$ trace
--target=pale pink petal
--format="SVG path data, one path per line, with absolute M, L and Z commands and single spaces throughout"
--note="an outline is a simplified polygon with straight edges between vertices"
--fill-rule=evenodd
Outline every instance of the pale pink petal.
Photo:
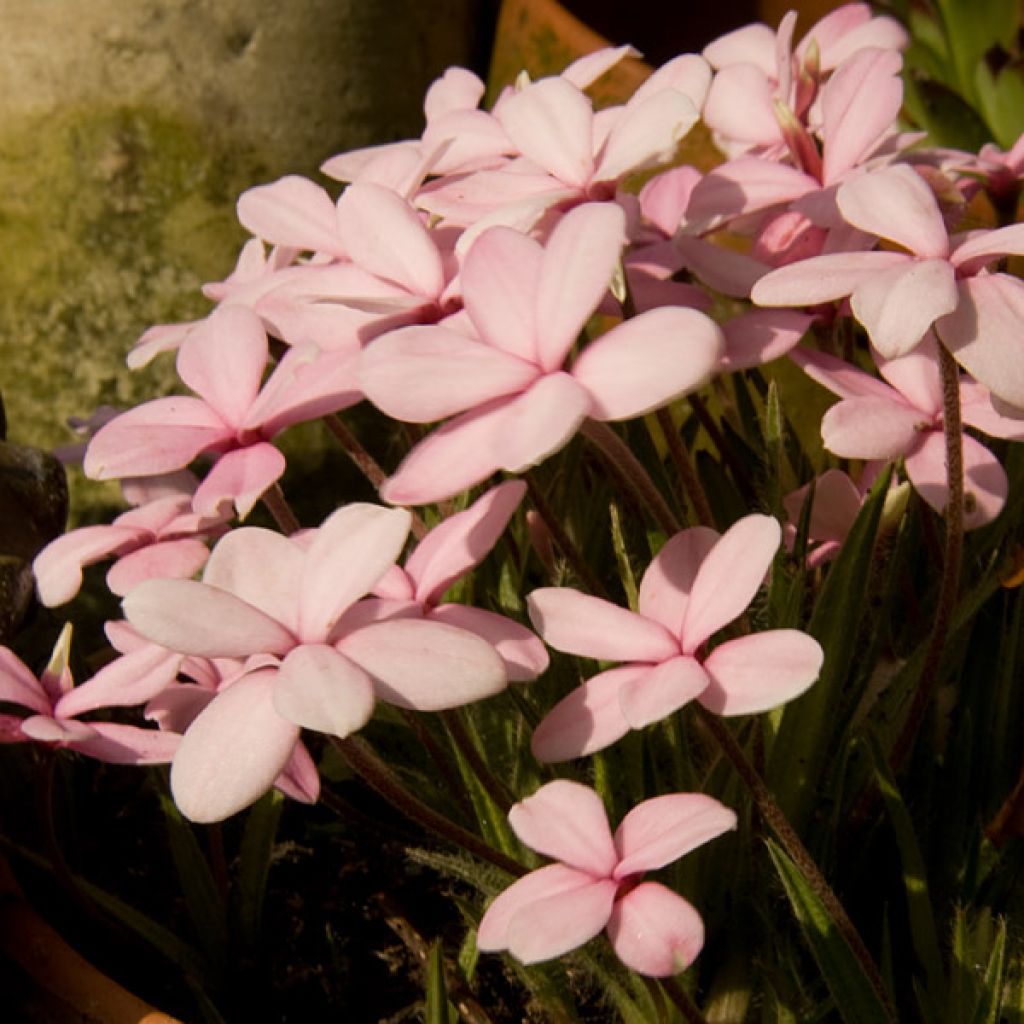
M 766 25 L 759 23 L 749 24 L 725 34 L 708 44 L 701 53 L 716 70 L 735 64 L 753 64 L 761 69 L 766 76 L 774 76 L 776 72 L 775 51 L 776 36 L 774 31 Z
M 827 410 L 821 424 L 822 441 L 827 449 L 840 457 L 868 459 L 892 459 L 909 452 L 916 444 L 922 433 L 932 427 L 931 419 L 916 409 L 898 400 L 894 392 L 894 398 L 882 398 L 868 397 L 843 400 Z
M 516 835 L 525 845 L 538 852 L 597 877 L 610 876 L 618 860 L 603 802 L 593 789 L 576 782 L 562 779 L 547 783 L 529 797 L 513 806 L 508 815 L 509 822 Z
M 595 181 L 617 181 L 628 173 L 670 160 L 677 145 L 699 118 L 699 111 L 692 97 L 674 89 L 666 88 L 637 101 L 636 95 L 613 127 L 602 149 L 593 177 Z
M 843 64 L 829 80 L 822 91 L 821 98 L 824 137 L 823 162 L 823 184 L 828 185 L 837 182 L 875 148 L 885 133 L 891 129 L 899 113 L 902 102 L 903 90 L 899 74 L 902 64 L 900 54 L 891 50 L 869 49 L 861 51 Z
M 323 351 L 313 344 L 293 345 L 280 360 L 246 415 L 243 426 L 249 430 L 258 430 L 263 437 L 270 438 L 289 426 L 318 418 L 354 405 L 364 397 L 358 387 L 356 373 L 360 352 L 357 343 L 348 348 Z M 324 305 L 336 316 L 339 307 Z
M 641 580 L 638 595 L 638 610 L 642 616 L 660 623 L 674 636 L 681 636 L 683 622 L 693 582 L 702 562 L 720 537 L 717 532 L 707 527 L 697 526 L 682 531 L 668 540 L 650 563 Z
M 206 823 L 222 820 L 251 804 L 271 788 L 289 760 L 299 736 L 299 728 L 280 716 L 272 705 L 277 670 L 266 669 L 244 677 L 217 695 L 189 727 L 174 757 L 170 778 L 172 794 L 181 812 L 192 821 Z
M 415 599 L 415 585 L 406 570 L 397 565 L 391 565 L 373 588 L 372 593 L 377 597 L 391 601 L 410 602 Z
M 966 240 L 959 244 L 951 255 L 950 260 L 960 271 L 963 276 L 972 276 L 988 263 L 1004 255 L 1024 255 L 1024 224 L 1013 224 L 1002 228 L 972 233 Z
M 306 552 L 301 581 L 299 622 L 301 636 L 307 642 L 323 642 L 335 622 L 349 606 L 369 592 L 384 573 L 397 560 L 408 534 L 411 518 L 407 511 L 354 502 L 337 510 L 322 524 Z
M 551 373 L 542 377 L 526 391 L 510 400 L 495 412 L 490 425 L 491 442 L 498 467 L 512 473 L 522 472 L 559 450 L 570 440 L 590 410 L 591 402 L 589 395 L 568 373 Z
M 285 456 L 270 442 L 261 442 L 226 453 L 220 456 L 195 493 L 193 506 L 199 514 L 215 515 L 225 503 L 232 503 L 243 520 L 267 490 L 283 475 L 286 468 Z
M 707 381 L 723 354 L 725 345 L 722 331 L 709 317 L 695 310 L 676 307 L 664 307 L 643 313 L 620 324 L 587 346 L 572 367 L 572 375 L 587 391 L 593 403 L 591 414 L 595 419 L 612 421 L 634 418 L 661 407 L 681 395 L 697 389 Z
M 439 326 L 412 326 L 392 332 L 374 341 L 366 350 L 359 364 L 358 381 L 367 398 L 388 415 L 407 422 L 434 422 L 475 407 L 488 401 L 524 391 L 540 375 L 536 366 L 504 351 Z
M 157 325 L 149 328 L 141 335 L 127 355 L 125 361 L 129 369 L 136 370 L 148 365 L 155 357 L 163 352 L 176 350 L 198 321 L 185 322 Z
M 987 388 L 969 378 L 963 378 L 960 385 L 961 397 L 961 413 L 963 422 L 993 437 L 1015 440 L 1024 440 L 1024 420 L 1020 411 L 1007 408 L 997 409 Z
M 725 354 L 722 360 L 722 370 L 734 371 L 768 363 L 784 355 L 794 348 L 809 328 L 814 318 L 809 315 L 787 310 L 755 310 L 731 319 L 722 326 L 725 339 Z
M 944 260 L 925 260 L 912 262 L 887 274 L 872 276 L 858 283 L 851 296 L 851 308 L 855 316 L 865 327 L 873 344 L 882 355 L 890 359 L 905 355 L 918 344 L 937 318 L 944 316 L 956 308 L 958 299 L 953 266 Z
M 250 308 L 238 305 L 219 306 L 187 336 L 179 349 L 176 366 L 180 378 L 232 427 L 240 427 L 250 405 L 258 394 L 263 373 L 268 360 L 268 341 L 260 319 Z
M 664 90 L 672 90 L 683 94 L 689 98 L 698 111 L 703 106 L 713 77 L 711 67 L 705 58 L 697 54 L 689 53 L 673 58 L 655 70 L 634 92 L 627 105 L 627 109 L 631 109 L 641 104 L 649 97 Z
M 840 470 L 831 469 L 816 478 L 813 504 L 811 509 L 808 533 L 811 540 L 841 543 L 850 531 L 863 503 L 863 496 L 849 476 Z M 795 525 L 799 523 L 809 489 L 809 484 L 786 496 L 783 501 L 790 523 Z
M 485 952 L 497 952 L 509 949 L 509 926 L 514 916 L 520 911 L 548 898 L 593 886 L 594 880 L 590 875 L 556 862 L 531 872 L 519 879 L 497 896 L 487 909 L 478 928 L 476 942 L 478 949 Z
M 608 924 L 608 934 L 615 952 L 626 966 L 641 974 L 653 977 L 667 977 L 678 973 L 690 966 L 701 950 L 704 940 L 704 927 L 699 914 L 687 901 L 659 883 L 644 881 L 614 905 Z
M 781 530 L 777 521 L 771 517 L 755 514 L 744 517 L 727 530 L 705 558 L 694 580 L 682 627 L 683 653 L 693 653 L 716 631 L 738 617 L 747 607 L 762 583 L 780 544 Z
M 526 491 L 526 485 L 520 481 L 507 481 L 486 493 L 467 509 L 450 517 L 429 532 L 420 542 L 405 563 L 405 570 L 415 583 L 415 598 L 424 603 L 437 602 L 452 583 L 482 561 L 498 541 Z
M 548 645 L 566 653 L 581 655 L 599 660 L 658 663 L 680 654 L 678 642 L 661 624 L 605 600 L 564 587 L 535 589 L 527 598 L 527 608 L 534 627 Z
M 789 358 L 814 380 L 843 399 L 871 398 L 898 403 L 900 398 L 892 387 L 852 365 L 836 357 L 812 349 L 796 348 L 789 353 Z
M 397 283 L 415 294 L 433 298 L 440 294 L 445 284 L 441 260 L 437 247 L 416 211 L 402 198 L 390 190 L 371 183 L 355 182 L 344 192 L 337 205 L 338 223 L 350 260 L 382 278 Z
M 964 529 L 973 529 L 992 521 L 1002 510 L 1008 491 L 1008 483 L 1005 471 L 999 462 L 989 450 L 965 433 L 962 438 L 963 451 L 965 503 L 964 512 Z M 905 460 L 907 474 L 915 489 L 927 503 L 942 515 L 949 500 L 948 478 L 944 438 L 941 431 L 934 431 L 923 438 L 921 443 Z
M 710 685 L 697 699 L 708 710 L 721 715 L 756 714 L 773 708 L 802 694 L 817 679 L 824 657 L 823 649 L 813 638 L 797 630 L 781 629 L 744 636 L 724 643 L 715 648 L 704 662 L 704 667 L 711 679 Z
M 283 654 L 295 646 L 295 637 L 276 620 L 232 594 L 209 585 L 187 580 L 147 580 L 132 590 L 123 601 L 125 616 L 142 635 L 153 642 L 178 652 L 209 657 L 245 657 L 255 653 Z
M 611 745 L 627 733 L 630 728 L 622 713 L 618 695 L 621 686 L 632 679 L 646 674 L 651 666 L 644 664 L 624 666 L 598 674 L 576 688 L 551 709 L 534 731 L 531 742 L 531 751 L 538 760 L 544 762 L 559 762 L 588 755 Z
M 86 451 L 82 469 L 92 479 L 113 479 L 121 477 L 154 475 L 183 468 L 203 451 L 230 439 L 233 432 L 207 404 L 199 399 L 183 396 L 172 396 L 145 403 L 117 416 L 93 437 Z
M 876 363 L 882 376 L 913 405 L 930 417 L 940 414 L 943 407 L 942 389 L 938 358 L 937 342 L 932 331 L 928 333 L 912 351 L 900 358 L 890 360 L 876 355 Z
M 114 722 L 90 722 L 91 735 L 67 741 L 68 747 L 93 758 L 109 763 L 139 765 L 170 763 L 178 748 L 181 737 L 175 734 L 153 729 L 146 729 Z
M 161 730 L 183 734 L 191 723 L 216 695 L 213 691 L 200 686 L 186 683 L 178 683 L 166 688 L 148 702 L 144 710 L 144 715 L 147 720 L 155 722 Z
M 622 879 L 636 873 L 656 870 L 674 861 L 721 834 L 737 827 L 737 815 L 714 798 L 696 793 L 673 793 L 647 800 L 631 809 L 622 820 L 614 837 L 619 860 L 614 873 L 615 878 Z
M 688 233 L 702 233 L 737 217 L 796 199 L 821 188 L 816 179 L 794 168 L 764 159 L 747 157 L 733 160 L 716 168 L 704 177 L 694 189 L 686 211 L 686 229 Z
M 580 57 L 573 61 L 561 72 L 561 76 L 579 89 L 585 89 L 626 57 L 641 58 L 640 52 L 630 45 L 615 47 L 606 47 Z
M 483 338 L 491 345 L 523 360 L 536 361 L 538 357 L 536 333 L 543 323 L 535 325 L 534 308 L 541 278 L 543 251 L 536 241 L 509 227 L 492 227 L 484 232 L 474 241 L 465 258 L 461 274 L 463 296 L 466 309 Z
M 772 104 L 774 85 L 766 71 L 745 62 L 722 68 L 713 80 L 702 113 L 703 118 L 709 127 L 729 140 L 740 142 L 748 146 L 772 144 L 780 140 L 780 131 Z M 705 56 L 714 64 L 706 48 Z
M 448 604 L 436 607 L 427 614 L 429 619 L 447 624 L 476 634 L 492 645 L 502 659 L 510 682 L 525 682 L 534 680 L 548 668 L 549 658 L 543 643 L 527 628 L 507 617 L 487 610 L 462 605 Z
M 55 704 L 54 713 L 59 717 L 73 717 L 98 708 L 140 705 L 151 699 L 175 681 L 182 659 L 181 655 L 154 644 L 147 644 L 137 650 L 121 656 L 106 665 L 84 683 L 74 688 Z
M 429 86 L 424 99 L 424 111 L 428 122 L 452 110 L 468 109 L 475 108 L 483 97 L 485 86 L 478 76 L 471 71 L 460 67 L 450 67 Z
M 274 782 L 274 786 L 286 796 L 304 804 L 314 804 L 320 795 L 320 779 L 316 765 L 304 744 L 300 741 L 295 746 L 288 762 L 282 772 Z
M 864 281 L 876 278 L 887 281 L 895 269 L 908 265 L 910 257 L 900 253 L 884 251 L 832 253 L 797 262 L 774 270 L 759 279 L 752 287 L 750 297 L 755 304 L 763 306 L 805 306 L 836 300 L 850 294 Z
M 632 729 L 642 729 L 669 716 L 703 692 L 709 682 L 706 672 L 694 658 L 685 655 L 672 658 L 650 668 L 647 673 L 629 680 L 622 684 L 619 691 L 619 699 L 623 716 Z
M 520 152 L 562 182 L 581 187 L 588 183 L 592 167 L 592 128 L 593 114 L 589 100 L 573 85 L 561 78 L 548 78 L 533 83 L 503 99 L 495 114 L 509 138 Z
M 936 333 L 961 365 L 996 396 L 1013 406 L 1024 407 L 1024 337 L 1020 328 L 1024 320 L 1024 282 L 1005 274 L 990 274 L 958 281 L 959 301 L 956 310 L 936 323 Z
M 749 296 L 755 283 L 769 271 L 769 266 L 747 255 L 688 235 L 677 237 L 675 245 L 686 265 L 698 278 L 711 288 L 725 295 L 736 298 L 745 298 Z
M 920 258 L 927 260 L 944 260 L 949 254 L 948 235 L 934 194 L 921 177 L 908 165 L 898 163 L 852 178 L 840 187 L 837 194 L 838 207 L 847 221 L 867 232 L 898 243 Z
M 449 498 L 485 479 L 499 468 L 498 456 L 493 449 L 496 426 L 500 426 L 503 414 L 513 401 L 507 398 L 495 400 L 451 420 L 416 444 L 379 491 L 381 498 L 393 504 L 420 505 Z
M 29 716 L 20 722 L 20 731 L 22 735 L 38 742 L 57 744 L 63 746 L 76 742 L 86 741 L 95 737 L 95 733 L 90 725 L 71 719 L 57 719 L 48 714 Z
M 273 702 L 278 714 L 300 727 L 343 738 L 360 729 L 372 716 L 375 700 L 373 684 L 364 671 L 330 646 L 305 644 L 288 653 L 280 666 L 274 688 Z
M 535 327 L 539 362 L 548 372 L 560 369 L 570 348 L 606 293 L 625 241 L 625 213 L 614 203 L 587 203 L 572 210 L 557 224 L 545 247 L 537 295 Z
M 239 221 L 250 232 L 269 242 L 302 250 L 325 252 L 343 258 L 346 254 L 337 230 L 335 205 L 322 187 L 302 177 L 289 175 L 269 184 L 250 188 L 239 197 L 237 208 Z
M 229 592 L 283 625 L 292 633 L 298 633 L 298 607 L 301 574 L 305 558 L 302 548 L 294 541 L 275 531 L 259 527 L 244 527 L 232 531 L 220 540 L 213 549 L 203 574 L 203 582 L 220 590 Z
M 38 679 L 18 657 L 6 647 L 0 647 L 0 700 L 13 703 L 45 715 L 51 712 L 51 702 Z
M 33 568 L 39 600 L 47 607 L 55 607 L 72 599 L 78 592 L 82 583 L 82 567 L 99 561 L 121 550 L 129 550 L 145 538 L 145 534 L 135 528 L 113 524 L 82 527 L 56 538 L 37 555 L 33 562 Z
M 679 226 L 693 190 L 702 177 L 697 169 L 687 164 L 664 171 L 647 182 L 639 194 L 639 201 L 644 218 L 652 223 L 667 237 L 674 235 Z
M 154 578 L 191 578 L 203 567 L 209 555 L 209 549 L 202 541 L 192 538 L 182 538 L 152 544 L 121 557 L 109 570 L 106 577 L 107 587 L 116 595 L 122 597 L 144 580 Z
M 459 706 L 497 694 L 508 684 L 504 664 L 490 643 L 473 633 L 436 621 L 417 619 L 392 619 L 367 626 L 343 637 L 336 644 L 337 649 L 371 675 L 378 698 L 398 706 L 423 711 L 435 711 Z

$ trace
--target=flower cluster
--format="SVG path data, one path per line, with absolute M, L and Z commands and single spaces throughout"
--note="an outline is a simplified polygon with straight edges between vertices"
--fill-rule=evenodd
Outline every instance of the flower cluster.
M 787 546 L 811 571 L 838 552 L 872 481 L 887 463 L 941 516 L 960 492 L 965 529 L 993 522 L 1007 501 L 1008 479 L 994 452 L 950 421 L 952 401 L 964 426 L 996 438 L 1024 440 L 1024 284 L 999 262 L 1024 252 L 1024 225 L 957 230 L 978 189 L 1016 187 L 1020 144 L 1007 158 L 929 150 L 899 126 L 903 28 L 857 2 L 828 15 L 794 44 L 794 20 L 743 29 L 660 67 L 626 103 L 595 112 L 585 88 L 632 51 L 602 50 L 545 79 L 522 78 L 485 111 L 477 76 L 452 68 L 429 89 L 422 138 L 335 156 L 322 169 L 345 186 L 337 199 L 318 183 L 291 175 L 242 195 L 237 215 L 251 235 L 232 274 L 205 290 L 216 306 L 204 320 L 150 329 L 128 357 L 134 367 L 173 351 L 184 393 L 148 402 L 101 425 L 84 453 L 87 476 L 121 481 L 132 508 L 109 525 L 80 528 L 52 543 L 35 561 L 40 600 L 57 607 L 78 592 L 84 565 L 114 557 L 108 586 L 124 600 L 125 620 L 108 628 L 119 657 L 77 689 L 60 667 L 36 676 L 11 653 L 0 649 L 0 697 L 33 713 L 3 720 L 3 738 L 39 740 L 117 762 L 170 761 L 171 792 L 186 817 L 215 822 L 245 808 L 274 786 L 302 801 L 317 799 L 319 735 L 343 740 L 369 723 L 378 701 L 417 713 L 459 708 L 546 675 L 552 650 L 603 664 L 540 711 L 531 751 L 543 764 L 585 758 L 696 703 L 712 715 L 757 715 L 796 699 L 816 681 L 828 651 L 795 625 L 764 629 L 764 581 L 792 565 L 776 515 L 788 509 Z M 699 524 L 683 529 L 654 508 L 640 587 L 600 566 L 595 590 L 538 490 L 536 470 L 584 434 L 611 463 L 615 480 L 636 481 L 637 465 L 611 424 L 648 428 L 668 452 L 695 439 L 680 427 L 684 396 L 723 395 L 726 376 L 787 357 L 840 399 L 820 422 L 824 448 L 865 466 L 820 476 L 808 511 L 809 474 L 784 504 L 710 508 L 697 488 L 689 496 Z M 738 824 L 735 813 L 701 793 L 662 793 L 633 807 L 612 837 L 599 795 L 560 778 L 514 806 L 508 820 L 522 843 L 559 861 L 521 878 L 492 903 L 478 926 L 481 950 L 508 950 L 527 964 L 563 954 L 606 930 L 621 960 L 644 975 L 666 976 L 690 965 L 704 941 L 700 916 L 678 893 L 641 877 Z M 292 521 L 279 486 L 287 461 L 278 440 L 291 426 L 336 415 L 365 400 L 414 440 L 379 486 L 381 505 L 346 500 L 314 529 Z M 708 173 L 672 164 L 678 142 L 702 117 L 726 159 Z M 476 567 L 500 556 L 513 567 L 515 598 L 498 602 L 471 585 Z M 138 705 L 155 728 L 78 719 L 85 711 Z M 590 467 L 576 453 L 559 464 L 565 488 L 582 491 Z M 517 588 L 548 566 L 556 576 L 524 597 L 533 631 L 523 622 Z M 239 525 L 263 499 L 280 528 Z M 530 532 L 516 526 L 528 484 L 532 481 Z M 950 443 L 959 445 L 962 483 L 949 480 Z M 632 507 L 648 502 L 640 485 L 621 491 Z M 561 585 L 571 570 L 584 590 Z

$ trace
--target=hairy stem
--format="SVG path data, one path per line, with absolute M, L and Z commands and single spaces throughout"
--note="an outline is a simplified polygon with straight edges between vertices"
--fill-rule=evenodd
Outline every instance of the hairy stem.
M 344 739 L 332 738 L 332 742 L 350 768 L 385 800 L 406 817 L 448 842 L 516 877 L 526 874 L 526 869 L 516 861 L 490 846 L 479 837 L 453 822 L 419 800 L 404 787 L 399 779 L 376 754 L 366 741 L 357 736 L 350 736 Z
M 890 765 L 895 772 L 899 770 L 910 751 L 938 685 L 941 663 L 949 633 L 959 587 L 964 535 L 964 485 L 961 416 L 958 367 L 951 354 L 940 343 L 938 347 L 943 393 L 943 419 L 949 496 L 945 511 L 945 544 L 941 587 L 931 635 L 912 704 L 890 755 Z
M 301 529 L 301 525 L 289 505 L 279 484 L 275 482 L 262 496 L 262 501 L 281 531 L 288 537 Z
M 387 478 L 387 474 L 344 423 L 337 414 L 329 414 L 323 417 L 324 424 L 340 443 L 343 449 L 353 463 L 378 492 Z M 412 521 L 411 532 L 416 539 L 421 539 L 429 530 L 419 514 L 412 513 Z
M 669 452 L 680 478 L 684 491 L 690 502 L 699 523 L 710 528 L 715 528 L 714 520 L 706 494 L 700 481 L 693 462 L 667 409 L 659 409 L 656 414 L 658 422 L 666 439 Z

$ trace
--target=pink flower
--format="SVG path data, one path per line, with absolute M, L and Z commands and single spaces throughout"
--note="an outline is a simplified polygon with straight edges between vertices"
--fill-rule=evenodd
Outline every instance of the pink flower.
M 770 630 L 724 641 L 707 653 L 707 640 L 742 613 L 758 590 L 778 548 L 781 535 L 779 524 L 768 516 L 750 515 L 738 521 L 722 536 L 705 526 L 683 530 L 667 541 L 642 577 L 637 613 L 565 587 L 534 590 L 527 600 L 531 621 L 544 640 L 557 650 L 600 660 L 626 663 L 592 677 L 557 704 L 534 731 L 531 749 L 541 761 L 561 761 L 591 753 L 609 746 L 631 729 L 640 729 L 669 715 L 694 699 L 714 713 L 728 715 L 759 713 L 804 693 L 817 677 L 824 655 L 817 641 L 793 629 Z
M 807 374 L 843 399 L 828 410 L 822 420 L 822 437 L 826 449 L 841 457 L 888 461 L 902 456 L 909 481 L 925 501 L 942 515 L 949 498 L 943 423 L 943 401 L 935 338 L 930 333 L 912 353 L 892 360 L 875 357 L 887 384 L 831 356 L 805 349 L 794 350 L 789 355 Z M 1002 509 L 1009 489 L 1006 474 L 995 455 L 967 433 L 962 436 L 965 499 L 964 528 L 973 529 L 991 522 Z M 1024 422 L 999 415 L 993 407 L 987 390 L 969 379 L 961 381 L 961 415 L 964 423 L 995 437 L 1024 440 Z
M 134 496 L 136 507 L 120 515 L 111 523 L 81 527 L 55 539 L 38 554 L 32 565 L 40 602 L 51 608 L 71 600 L 82 586 L 82 567 L 113 557 L 117 560 L 107 575 L 107 584 L 113 593 L 122 596 L 143 579 L 158 577 L 190 578 L 204 565 L 209 553 L 204 539 L 224 532 L 227 515 L 202 516 L 192 511 L 193 494 L 198 482 L 187 472 L 155 479 L 164 486 L 145 487 L 145 478 L 126 490 L 126 496 Z
M 481 235 L 465 259 L 462 276 L 465 311 L 480 337 L 474 338 L 442 326 L 409 327 L 378 338 L 363 352 L 358 382 L 369 399 L 390 416 L 407 421 L 429 423 L 455 416 L 414 448 L 380 492 L 385 501 L 401 504 L 422 504 L 453 496 L 500 469 L 519 473 L 565 445 L 585 419 L 622 420 L 644 414 L 701 385 L 711 373 L 724 346 L 719 328 L 703 314 L 684 308 L 660 308 L 628 320 L 588 345 L 567 372 L 562 364 L 580 332 L 605 295 L 624 240 L 624 214 L 613 204 L 587 204 L 570 211 L 557 226 L 545 247 L 509 228 L 494 228 Z
M 24 719 L 0 714 L 0 742 L 31 740 L 76 751 L 99 760 L 123 764 L 151 764 L 171 761 L 181 736 L 110 721 L 79 721 L 77 716 L 96 709 L 142 703 L 171 682 L 178 663 L 165 652 L 151 647 L 115 660 L 81 686 L 75 687 L 68 667 L 71 627 L 66 625 L 57 641 L 49 664 L 39 678 L 8 648 L 0 647 L 0 700 L 28 709 L 32 714 Z
M 699 914 L 686 900 L 659 883 L 642 881 L 645 872 L 656 870 L 736 826 L 736 815 L 717 801 L 699 794 L 670 794 L 642 802 L 625 815 L 613 838 L 602 802 L 593 790 L 574 782 L 559 779 L 544 786 L 509 812 L 509 822 L 522 843 L 558 861 L 520 878 L 494 900 L 481 920 L 476 939 L 481 951 L 507 950 L 527 965 L 554 958 L 582 945 L 605 929 L 616 953 L 628 967 L 645 975 L 665 978 L 690 966 L 704 944 L 704 929 Z
M 269 357 L 267 336 L 258 317 L 245 306 L 221 306 L 189 333 L 179 349 L 177 360 L 178 375 L 200 397 L 176 396 L 158 399 L 129 410 L 100 429 L 90 442 L 83 465 L 87 476 L 100 480 L 161 474 L 181 469 L 202 453 L 220 454 L 216 464 L 197 490 L 192 507 L 201 514 L 214 514 L 222 501 L 233 501 L 242 516 L 248 513 L 262 494 L 284 471 L 285 459 L 269 439 L 290 425 L 348 407 L 361 398 L 353 379 L 352 357 L 348 352 L 321 353 L 314 347 L 289 349 L 264 383 L 263 376 Z
M 1024 282 L 1007 274 L 987 271 L 987 266 L 1003 255 L 1024 254 L 1024 224 L 950 238 L 933 192 L 911 168 L 897 164 L 858 177 L 841 185 L 836 199 L 843 217 L 857 228 L 901 245 L 906 251 L 830 253 L 774 270 L 757 282 L 750 295 L 757 304 L 771 306 L 812 305 L 849 296 L 853 315 L 863 324 L 875 348 L 889 360 L 912 351 L 931 328 L 964 368 L 996 395 L 1015 406 L 1024 407 L 1024 342 L 1020 339 L 1024 318 Z
M 343 615 L 378 582 L 400 553 L 410 527 L 408 512 L 355 503 L 338 509 L 317 530 L 292 538 L 261 528 L 238 528 L 215 545 L 201 581 L 150 580 L 133 589 L 123 602 L 126 618 L 146 638 L 173 651 L 210 658 L 245 658 L 245 670 L 217 693 L 188 728 L 172 764 L 171 789 L 182 812 L 197 822 L 219 820 L 250 804 L 271 787 L 290 760 L 302 727 L 344 738 L 370 719 L 377 698 L 419 711 L 449 708 L 494 694 L 507 684 L 504 665 L 492 646 L 479 637 L 444 623 L 404 618 L 345 626 Z

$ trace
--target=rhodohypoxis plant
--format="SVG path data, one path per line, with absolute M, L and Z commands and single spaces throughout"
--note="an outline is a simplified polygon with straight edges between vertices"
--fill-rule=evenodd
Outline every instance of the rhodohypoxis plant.
M 164 797 L 196 934 L 204 936 L 224 892 L 250 951 L 266 867 L 286 850 L 326 849 L 379 872 L 373 885 L 392 899 L 407 855 L 461 886 L 432 963 L 430 1005 L 470 1007 L 501 991 L 495 1019 L 565 1019 L 611 1005 L 628 1021 L 826 1019 L 835 1011 L 851 1022 L 988 1019 L 1019 996 L 1020 948 L 983 918 L 1018 910 L 1000 844 L 1020 841 L 1021 514 L 1024 509 L 1024 288 L 1015 271 L 1024 229 L 1011 221 L 1022 144 L 935 150 L 901 118 L 907 29 L 854 3 L 818 21 L 797 43 L 793 14 L 777 28 L 750 26 L 667 63 L 621 103 L 596 111 L 584 90 L 635 50 L 620 46 L 585 56 L 554 77 L 519 77 L 485 110 L 477 75 L 452 68 L 427 93 L 423 136 L 331 157 L 323 170 L 345 188 L 290 175 L 245 191 L 237 212 L 250 237 L 228 277 L 204 288 L 214 307 L 205 318 L 148 330 L 128 359 L 174 359 L 183 394 L 160 397 L 100 424 L 83 457 L 87 476 L 119 480 L 131 508 L 109 524 L 91 523 L 50 544 L 34 562 L 40 602 L 77 615 L 98 589 L 86 566 L 113 557 L 106 586 L 124 602 L 101 647 L 80 641 L 83 684 L 29 652 L 0 651 L 3 737 L 15 755 L 31 741 L 124 763 L 171 763 L 150 776 Z M 290 446 L 324 428 L 367 481 L 336 470 L 306 477 Z M 700 118 L 731 158 L 707 173 L 677 161 L 677 145 Z M 224 939 L 205 975 L 186 954 L 190 978 L 231 1017 L 238 996 L 217 972 L 234 940 Z M 376 800 L 403 814 L 400 855 L 379 841 L 395 820 Z M 279 794 L 292 798 L 275 847 Z M 336 902 L 298 897 L 310 917 Z M 212 830 L 199 844 L 181 815 Z M 825 411 L 819 384 L 840 398 Z

